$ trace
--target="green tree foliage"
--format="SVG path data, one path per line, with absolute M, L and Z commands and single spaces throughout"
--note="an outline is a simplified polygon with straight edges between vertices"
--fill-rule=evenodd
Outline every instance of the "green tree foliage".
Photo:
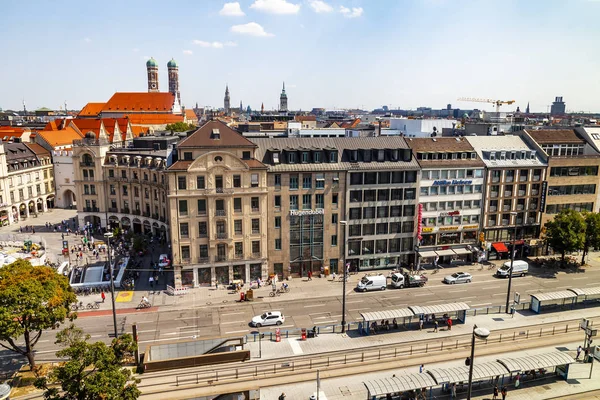
M 11 264 L 0 268 L 0 346 L 11 351 L 27 357 L 30 366 L 33 371 L 35 367 L 34 347 L 38 342 L 44 330 L 55 329 L 68 318 L 72 320 L 76 316 L 70 313 L 70 307 L 77 299 L 70 286 L 67 277 L 60 275 L 50 267 L 42 266 L 32 266 L 28 261 L 18 260 Z M 24 346 L 16 344 L 23 338 Z
M 560 253 L 564 264 L 565 254 L 569 252 L 577 251 L 583 248 L 585 239 L 586 224 L 584 218 L 579 212 L 568 209 L 564 209 L 550 221 L 546 225 L 546 239 L 549 245 L 556 251 Z
M 146 246 L 145 242 L 144 244 L 144 239 L 142 236 L 136 235 L 133 239 L 132 246 L 134 251 L 143 251 Z
M 585 263 L 585 258 L 588 253 L 590 248 L 596 249 L 600 248 L 600 213 L 585 213 L 584 216 L 586 228 L 585 231 L 585 236 L 583 248 L 583 252 L 581 264 L 584 265 Z
M 175 123 L 166 125 L 165 129 L 168 131 L 180 132 L 184 132 L 195 128 L 195 124 L 190 124 L 183 122 L 177 122 Z
M 131 335 L 125 335 L 114 340 L 110 346 L 102 342 L 89 343 L 90 335 L 84 334 L 81 329 L 71 325 L 58 334 L 56 343 L 64 348 L 56 353 L 57 357 L 67 359 L 64 363 L 50 372 L 49 376 L 36 379 L 35 386 L 44 390 L 44 398 L 48 400 L 133 400 L 138 398 L 141 393 L 137 387 L 138 380 L 133 377 L 130 370 L 123 367 L 123 355 L 135 353 L 136 345 Z

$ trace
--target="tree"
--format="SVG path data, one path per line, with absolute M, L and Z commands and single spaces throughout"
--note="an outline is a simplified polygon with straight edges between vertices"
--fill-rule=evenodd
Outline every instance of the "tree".
M 168 131 L 180 132 L 184 132 L 195 128 L 195 124 L 190 124 L 183 122 L 177 122 L 175 123 L 166 125 L 165 129 Z
M 583 217 L 579 212 L 569 209 L 564 209 L 551 221 L 546 224 L 546 237 L 549 245 L 556 251 L 561 253 L 562 262 L 564 263 L 566 253 L 569 252 L 577 251 L 583 248 L 585 240 L 586 223 Z
M 600 248 L 600 213 L 585 213 L 584 216 L 586 228 L 585 231 L 585 236 L 583 248 L 583 254 L 581 264 L 584 265 L 585 263 L 585 258 L 588 253 L 590 248 Z
M 48 400 L 93 400 L 97 399 L 110 400 L 133 400 L 138 398 L 141 393 L 137 387 L 138 380 L 132 377 L 131 371 L 123 367 L 123 356 L 135 352 L 137 347 L 131 336 L 127 335 L 114 339 L 110 347 L 102 342 L 89 343 L 90 336 L 84 333 L 81 329 L 72 325 L 57 334 L 56 344 L 65 347 L 56 353 L 57 357 L 66 359 L 66 361 L 50 372 L 49 376 L 36 379 L 35 386 L 44 391 L 44 398 Z
M 34 346 L 38 343 L 44 329 L 55 329 L 68 318 L 72 320 L 76 316 L 69 311 L 71 306 L 77 299 L 70 286 L 67 277 L 60 275 L 50 267 L 42 266 L 32 266 L 27 260 L 18 260 L 11 264 L 0 268 L 0 346 L 6 349 L 26 357 L 33 372 L 35 368 Z M 24 343 L 23 347 L 16 343 L 22 336 Z

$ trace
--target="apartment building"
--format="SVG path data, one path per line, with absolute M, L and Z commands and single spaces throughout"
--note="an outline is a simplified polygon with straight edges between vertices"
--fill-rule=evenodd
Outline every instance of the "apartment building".
M 11 142 L 13 143 L 0 143 L 0 225 L 7 225 L 27 219 L 54 207 L 55 196 L 54 185 L 54 172 L 50 152 L 37 144 L 31 143 Z
M 168 239 L 169 231 L 167 224 L 168 211 L 166 207 L 167 181 L 165 174 L 174 145 L 179 137 L 159 136 L 146 136 L 132 139 L 124 148 L 113 144 L 106 138 L 87 137 L 73 142 L 73 163 L 76 167 L 74 173 L 79 225 L 84 226 L 119 228 L 125 232 L 152 235 Z
M 598 186 L 599 182 L 600 153 L 593 147 L 574 129 L 547 130 L 526 130 L 525 132 L 539 145 L 541 149 L 548 157 L 547 188 L 545 205 L 545 211 L 543 208 L 542 226 L 563 209 L 573 209 L 577 211 L 597 211 Z
M 421 259 L 419 263 L 430 263 L 437 256 L 440 263 L 449 263 L 453 261 L 471 261 L 475 259 L 483 197 L 485 165 L 471 144 L 464 138 L 439 137 L 437 138 L 409 138 L 406 143 L 413 151 L 422 169 L 419 190 L 420 235 L 418 253 Z
M 268 192 L 267 187 L 267 167 L 255 158 L 256 145 L 220 121 L 210 121 L 177 144 L 177 161 L 168 168 L 168 191 L 167 206 L 169 210 L 169 222 L 172 232 L 171 243 L 176 286 L 189 286 L 225 284 L 235 279 L 248 281 L 266 277 L 269 273 L 267 261 Z
M 486 166 L 486 181 L 484 193 L 485 202 L 482 218 L 482 226 L 490 258 L 505 258 L 509 256 L 508 248 L 516 228 L 516 249 L 522 254 L 533 254 L 542 245 L 539 241 L 542 211 L 546 205 L 544 196 L 547 162 L 547 156 L 536 148 L 536 144 L 528 136 L 515 134 L 502 136 L 470 136 L 466 137 Z

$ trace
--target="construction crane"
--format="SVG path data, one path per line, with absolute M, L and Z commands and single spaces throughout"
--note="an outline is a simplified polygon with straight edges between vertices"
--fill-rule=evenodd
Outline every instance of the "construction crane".
M 502 100 L 484 99 L 478 98 L 459 98 L 458 101 L 473 102 L 488 103 L 495 104 L 497 114 L 500 110 L 500 106 L 504 104 L 508 104 L 509 105 L 515 103 L 515 100 L 510 100 L 506 101 Z

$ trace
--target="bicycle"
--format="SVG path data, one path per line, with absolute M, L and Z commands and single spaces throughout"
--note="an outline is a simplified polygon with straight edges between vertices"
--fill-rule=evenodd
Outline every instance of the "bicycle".
M 271 291 L 269 294 L 270 297 L 280 296 L 282 292 L 280 289 L 275 290 L 277 291 Z
M 97 309 L 101 308 L 100 307 L 100 302 L 95 302 L 93 303 L 88 303 L 86 307 L 87 307 L 88 310 Z
M 71 307 L 71 308 L 73 311 L 84 310 L 86 308 L 81 300 L 79 303 L 74 303 Z

